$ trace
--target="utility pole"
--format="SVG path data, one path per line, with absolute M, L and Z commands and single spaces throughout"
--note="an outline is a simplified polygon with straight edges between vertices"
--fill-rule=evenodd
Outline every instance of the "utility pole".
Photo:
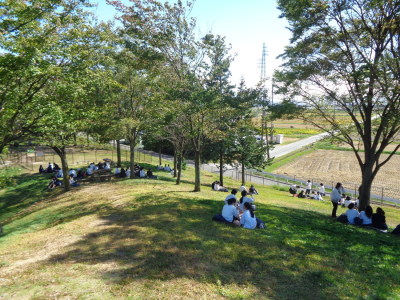
M 267 148 L 267 158 L 270 159 L 269 142 L 268 130 L 267 113 L 267 106 L 268 102 L 267 98 L 267 94 L 263 92 L 261 97 L 261 107 L 262 111 L 261 120 L 261 140 L 264 144 L 264 135 L 265 137 L 265 141 Z M 263 43 L 262 54 L 262 56 L 260 66 L 261 71 L 260 76 L 260 80 L 264 85 L 267 78 L 266 75 L 266 61 L 267 51 L 265 43 Z

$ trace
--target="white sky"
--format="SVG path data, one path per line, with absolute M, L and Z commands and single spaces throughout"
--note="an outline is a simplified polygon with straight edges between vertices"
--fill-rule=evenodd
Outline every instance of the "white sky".
M 200 34 L 204 35 L 211 30 L 212 34 L 217 34 L 226 37 L 226 41 L 232 45 L 232 51 L 236 56 L 231 68 L 233 83 L 238 84 L 242 75 L 248 86 L 254 86 L 260 78 L 261 71 L 259 67 L 261 60 L 263 42 L 267 47 L 266 69 L 268 78 L 270 77 L 274 69 L 278 68 L 281 62 L 275 58 L 283 52 L 285 46 L 289 43 L 290 33 L 286 28 L 287 24 L 286 20 L 278 18 L 280 12 L 276 7 L 276 0 L 197 0 L 191 15 L 196 18 Z M 92 3 L 99 3 L 95 13 L 100 20 L 110 20 L 116 12 L 113 8 L 107 5 L 104 0 L 92 0 Z M 125 0 L 124 3 L 130 3 Z

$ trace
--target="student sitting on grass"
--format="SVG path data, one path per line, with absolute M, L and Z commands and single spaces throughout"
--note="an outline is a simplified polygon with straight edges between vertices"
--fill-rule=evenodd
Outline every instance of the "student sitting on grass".
M 39 170 L 39 174 L 46 172 L 45 171 L 42 165 L 40 165 Z
M 48 184 L 47 189 L 53 189 L 57 187 L 57 186 L 61 186 L 62 185 L 61 181 L 58 180 L 56 176 L 53 176 L 52 179 L 52 181 Z
M 146 176 L 147 174 L 147 178 L 153 179 L 157 179 L 157 176 L 154 176 L 152 170 L 150 169 L 148 169 Z
M 73 175 L 69 175 L 69 182 L 71 186 L 76 187 L 80 185 L 79 183 L 75 181 Z
M 245 211 L 244 207 L 245 203 L 250 203 L 251 206 L 254 201 L 254 199 L 246 197 L 247 195 L 247 191 L 242 191 L 241 194 L 242 198 L 241 196 L 239 203 L 240 201 L 240 211 L 243 212 Z M 253 211 L 255 208 L 255 206 L 253 206 Z
M 250 189 L 249 187 L 249 194 L 252 195 L 258 195 L 258 191 L 255 189 L 254 185 L 251 185 Z
M 141 167 L 139 173 L 139 177 L 142 178 L 146 178 L 146 174 L 144 169 L 145 168 Z
M 382 208 L 378 207 L 375 214 L 372 215 L 372 226 L 375 228 L 382 230 L 387 230 L 388 228 L 387 224 L 386 223 L 385 213 Z
M 372 224 L 372 220 L 373 210 L 371 206 L 369 205 L 368 205 L 365 210 L 366 211 L 361 211 L 359 217 L 361 221 L 361 225 L 370 225 Z
M 323 199 L 320 193 L 321 192 L 317 192 L 313 191 L 313 199 L 320 201 L 323 201 Z
M 126 176 L 126 172 L 124 168 L 122 167 L 118 175 L 120 178 L 125 178 Z
M 222 212 L 222 216 L 225 220 L 226 222 L 231 223 L 238 226 L 240 225 L 239 220 L 239 212 L 237 208 L 236 207 L 236 199 L 232 198 L 228 200 L 228 203 L 223 206 Z
M 243 208 L 244 206 L 244 212 L 241 217 L 240 222 L 241 226 L 244 228 L 251 229 L 255 229 L 257 225 L 257 221 L 251 204 L 249 202 L 245 202 Z
M 347 216 L 348 222 L 349 223 L 354 225 L 355 223 L 354 221 L 357 216 L 358 218 L 359 212 L 353 207 L 355 206 L 354 203 L 350 203 L 348 206 L 348 209 L 345 214 Z
M 238 191 L 236 190 L 238 189 L 232 189 L 231 194 L 228 195 L 225 199 L 224 201 L 226 205 L 227 204 L 229 199 L 235 199 L 236 202 L 237 200 L 236 195 Z
M 296 196 L 299 198 L 306 198 L 306 195 L 304 194 L 304 190 L 300 190 L 302 191 Z

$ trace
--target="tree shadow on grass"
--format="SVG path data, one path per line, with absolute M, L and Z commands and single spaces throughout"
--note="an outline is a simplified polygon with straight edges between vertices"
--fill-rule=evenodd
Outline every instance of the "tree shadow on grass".
M 378 290 L 380 296 L 391 297 L 391 286 L 397 283 L 399 277 L 392 266 L 398 261 L 399 246 L 387 237 L 375 232 L 331 222 L 330 218 L 311 211 L 272 207 L 262 204 L 258 204 L 257 216 L 266 221 L 268 228 L 264 230 L 256 230 L 252 231 L 233 227 L 211 221 L 212 215 L 220 210 L 220 202 L 201 199 L 188 199 L 174 195 L 167 195 L 160 198 L 153 195 L 145 195 L 136 199 L 127 207 L 113 210 L 111 214 L 101 215 L 104 224 L 108 226 L 86 236 L 78 242 L 68 247 L 65 253 L 52 256 L 45 264 L 62 263 L 78 263 L 90 265 L 109 262 L 116 263 L 117 267 L 101 273 L 101 278 L 109 284 L 124 285 L 140 279 L 170 280 L 176 278 L 189 278 L 197 281 L 216 285 L 218 281 L 223 286 L 237 283 L 256 287 L 252 297 L 270 297 L 276 299 L 338 299 L 345 295 L 352 297 L 354 289 L 353 283 L 365 283 L 366 293 L 371 295 Z M 378 273 L 370 277 L 364 275 L 367 270 L 374 267 L 374 262 L 379 262 L 384 254 L 388 263 L 373 271 Z M 345 278 L 339 274 L 348 274 L 352 279 Z

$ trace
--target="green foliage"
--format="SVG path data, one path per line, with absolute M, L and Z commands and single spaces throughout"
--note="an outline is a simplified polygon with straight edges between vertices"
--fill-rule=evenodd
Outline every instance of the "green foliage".
M 20 174 L 21 169 L 15 168 L 4 168 L 0 169 L 0 189 L 1 189 L 12 186 L 16 184 L 16 181 L 14 177 L 19 174 Z

